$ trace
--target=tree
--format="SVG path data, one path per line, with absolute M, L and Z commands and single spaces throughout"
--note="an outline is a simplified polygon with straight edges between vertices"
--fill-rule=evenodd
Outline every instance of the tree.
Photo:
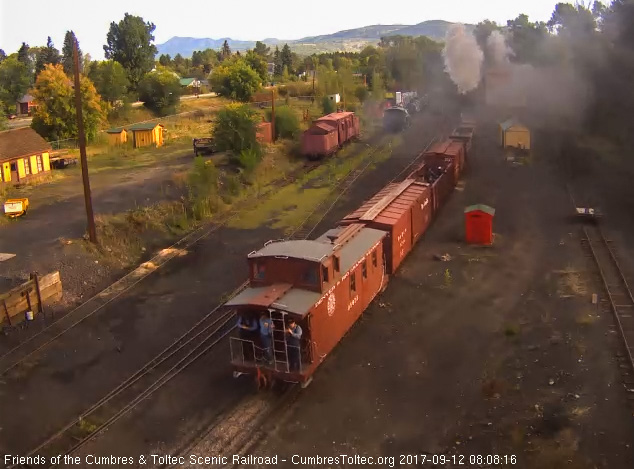
M 73 31 L 70 31 L 66 31 L 63 44 L 62 51 L 62 56 L 61 60 L 64 70 L 67 75 L 72 76 L 74 72 L 73 46 L 75 41 L 78 41 Z M 83 59 L 82 52 L 78 43 L 78 53 L 80 68 L 80 73 L 84 73 L 83 63 Z
M 166 115 L 173 112 L 179 103 L 180 97 L 180 84 L 178 78 L 170 70 L 160 67 L 155 71 L 147 74 L 140 82 L 138 86 L 139 94 L 139 99 L 144 102 L 145 106 L 161 115 Z
M 93 63 L 91 59 L 91 55 L 89 53 L 83 54 L 81 52 L 78 47 L 78 52 L 80 60 L 79 64 L 80 68 L 80 73 L 87 75 Z
M 268 82 L 268 67 L 266 62 L 261 55 L 256 53 L 253 51 L 248 51 L 244 58 L 245 62 L 258 74 L 262 83 Z
M 24 95 L 28 90 L 31 84 L 31 74 L 26 65 L 14 56 L 10 56 L 0 64 L 0 99 L 8 108 L 15 105 L 16 101 Z
M 264 43 L 260 41 L 256 41 L 255 47 L 253 50 L 254 53 L 264 58 L 265 60 L 270 54 L 270 47 L 267 47 Z
M 221 54 L 222 60 L 225 60 L 231 57 L 231 50 L 227 40 L 224 40 L 224 42 L 221 50 Z
M 274 66 L 274 75 L 278 77 L 282 75 L 283 71 L 283 67 L 281 59 L 281 55 L 278 46 L 276 46 L 274 54 L 274 60 L 273 58 Z
M 155 62 L 154 58 L 157 52 L 156 46 L 152 43 L 155 39 L 153 35 L 155 24 L 148 22 L 144 22 L 143 18 L 126 13 L 119 23 L 112 22 L 107 37 L 107 43 L 104 47 L 106 59 L 112 59 L 120 63 L 126 71 L 132 88 L 136 89 L 142 77 L 153 69 Z
M 126 72 L 121 64 L 112 60 L 107 61 L 97 62 L 90 69 L 88 76 L 93 82 L 97 91 L 104 100 L 112 105 L 121 100 L 125 97 L 129 84 Z
M 0 63 L 5 60 L 7 56 L 3 49 L 0 49 Z
M 300 133 L 300 126 L 299 119 L 296 112 L 290 106 L 282 106 L 276 108 L 275 117 L 275 138 L 285 138 L 292 139 Z M 272 111 L 267 109 L 266 116 L 269 122 L 271 121 L 272 115 Z
M 29 54 L 29 49 L 30 49 L 29 45 L 24 42 L 23 42 L 17 53 L 17 59 L 24 64 L 30 69 L 31 65 L 31 60 Z
M 500 28 L 495 21 L 485 20 L 476 25 L 473 33 L 475 37 L 478 44 L 484 53 L 486 59 L 488 59 L 488 53 L 487 40 L 493 31 L 500 30 Z
M 159 58 L 159 64 L 162 66 L 167 67 L 171 65 L 172 63 L 171 58 L 169 54 L 161 54 L 161 55 Z
M 507 28 L 509 32 L 509 44 L 514 53 L 513 57 L 515 62 L 524 63 L 531 63 L 536 64 L 544 59 L 540 53 L 548 36 L 548 30 L 546 24 L 542 22 L 535 23 L 530 21 L 528 15 L 522 14 L 516 18 L 507 22 Z
M 47 43 L 46 47 L 40 49 L 36 56 L 35 71 L 36 77 L 43 69 L 46 64 L 52 64 L 54 65 L 60 62 L 61 57 L 59 52 L 54 46 L 50 35 L 47 39 Z
M 251 97 L 260 87 L 261 78 L 243 59 L 239 59 L 227 65 L 222 65 L 217 68 L 211 77 L 211 86 L 214 91 L 224 96 L 243 102 L 249 101 Z
M 280 55 L 280 59 L 282 68 L 287 67 L 289 74 L 293 74 L 294 70 L 293 69 L 293 59 L 291 51 L 289 45 L 285 44 L 282 49 Z
M 41 135 L 50 139 L 59 139 L 72 138 L 78 136 L 75 102 L 75 95 L 72 81 L 65 73 L 62 65 L 55 65 L 47 64 L 44 69 L 38 76 L 32 93 L 37 106 L 33 114 L 32 127 Z M 97 134 L 98 128 L 105 119 L 107 107 L 101 100 L 92 82 L 86 76 L 80 76 L 80 89 L 82 97 L 82 108 L 86 138 L 92 140 Z
M 230 104 L 218 112 L 214 125 L 214 139 L 219 149 L 231 151 L 237 156 L 244 151 L 253 150 L 259 151 L 259 145 L 256 136 L 256 126 L 260 118 L 256 111 L 246 104 Z

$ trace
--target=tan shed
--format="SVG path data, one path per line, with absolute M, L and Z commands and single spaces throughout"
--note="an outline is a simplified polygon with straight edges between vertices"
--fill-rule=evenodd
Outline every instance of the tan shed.
M 127 130 L 132 132 L 134 148 L 137 148 L 152 145 L 159 147 L 164 143 L 164 127 L 162 124 L 154 123 L 143 123 L 141 124 L 136 124 L 128 127 Z
M 531 146 L 531 137 L 530 130 L 525 126 L 513 119 L 509 119 L 499 125 L 499 133 L 500 143 L 503 148 L 513 147 L 521 149 L 530 150 Z
M 128 133 L 126 129 L 122 127 L 113 128 L 106 131 L 108 138 L 108 145 L 114 146 L 123 144 L 127 142 L 127 135 Z

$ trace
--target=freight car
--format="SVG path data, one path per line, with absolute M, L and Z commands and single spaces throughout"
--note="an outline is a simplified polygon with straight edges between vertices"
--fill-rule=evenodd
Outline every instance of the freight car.
M 358 117 L 352 112 L 336 112 L 324 116 L 314 121 L 310 128 L 303 133 L 301 143 L 301 154 L 311 159 L 316 159 L 331 155 L 346 143 L 356 138 L 360 135 L 360 126 Z
M 437 148 L 434 153 L 422 152 L 422 161 L 403 182 L 390 184 L 356 210 L 342 219 L 337 225 L 314 240 L 287 240 L 269 241 L 261 249 L 248 254 L 249 286 L 224 305 L 236 311 L 240 323 L 245 325 L 231 341 L 231 363 L 236 377 L 244 373 L 257 375 L 259 384 L 276 380 L 300 383 L 305 387 L 311 380 L 314 372 L 372 301 L 386 286 L 390 275 L 394 273 L 425 232 L 453 190 L 463 166 L 459 164 L 462 144 L 457 141 Z M 262 335 L 257 329 L 257 320 L 270 325 L 272 333 Z M 293 323 L 300 326 L 302 332 L 299 339 L 294 328 Z M 454 143 L 460 148 L 458 152 L 452 147 Z

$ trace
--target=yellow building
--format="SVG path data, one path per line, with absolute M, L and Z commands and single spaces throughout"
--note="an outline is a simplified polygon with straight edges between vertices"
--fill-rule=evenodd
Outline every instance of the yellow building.
M 499 133 L 500 145 L 504 148 L 511 147 L 530 150 L 531 146 L 531 137 L 529 129 L 514 119 L 510 119 L 499 124 Z
M 128 134 L 127 130 L 122 127 L 117 128 L 113 128 L 106 131 L 108 139 L 108 144 L 112 146 L 120 145 L 126 143 Z
M 162 145 L 164 141 L 164 127 L 162 124 L 152 123 L 146 123 L 142 124 L 136 124 L 128 127 L 127 130 L 132 132 L 134 148 L 137 148 L 152 145 L 158 147 Z
M 41 177 L 51 171 L 49 157 L 52 146 L 30 127 L 24 127 L 0 132 L 0 184 L 10 183 L 16 184 Z

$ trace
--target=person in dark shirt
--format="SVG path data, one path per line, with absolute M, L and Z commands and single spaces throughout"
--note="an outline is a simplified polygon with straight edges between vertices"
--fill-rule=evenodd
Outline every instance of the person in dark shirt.
M 254 352 L 254 348 L 255 332 L 258 328 L 258 324 L 254 317 L 245 316 L 239 316 L 238 318 L 237 327 L 239 331 L 239 335 L 242 340 L 243 352 L 244 361 L 254 361 L 255 357 Z
M 290 371 L 300 371 L 301 357 L 300 348 L 302 332 L 301 327 L 296 323 L 294 319 L 290 318 L 287 323 L 288 326 L 285 332 L 286 334 L 287 352 L 289 363 Z
M 260 339 L 261 345 L 264 351 L 264 356 L 266 360 L 270 363 L 272 360 L 272 339 L 273 331 L 275 327 L 273 322 L 271 318 L 266 314 L 268 313 L 262 312 L 260 318 L 259 323 Z

